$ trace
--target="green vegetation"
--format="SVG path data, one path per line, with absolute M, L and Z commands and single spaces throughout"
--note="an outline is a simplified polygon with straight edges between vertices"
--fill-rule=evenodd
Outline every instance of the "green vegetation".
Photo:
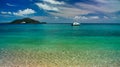
M 11 22 L 10 24 L 46 24 L 46 22 L 40 22 L 36 20 L 34 20 L 30 18 L 26 18 L 22 19 L 18 19 Z

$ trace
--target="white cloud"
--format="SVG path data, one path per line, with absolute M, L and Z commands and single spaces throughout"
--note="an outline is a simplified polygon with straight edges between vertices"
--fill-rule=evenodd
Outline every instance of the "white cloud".
M 2 11 L 1 14 L 12 14 L 12 12 L 6 12 Z
M 64 4 L 64 2 L 60 2 L 55 0 L 42 0 L 45 2 L 52 4 L 57 4 L 55 5 L 59 4 L 58 5 Z
M 88 19 L 88 17 L 82 16 L 76 16 L 72 19 L 77 20 L 84 20 Z
M 89 18 L 85 16 L 75 16 L 73 19 L 73 20 L 78 21 L 83 20 L 87 20 Z
M 17 6 L 9 3 L 6 3 L 7 6 Z
M 89 4 L 81 3 L 77 3 L 75 4 L 81 8 L 91 11 L 97 11 L 105 13 L 111 13 L 115 12 L 120 11 L 120 8 L 117 6 L 120 6 L 120 1 L 118 0 L 95 0 L 99 3 L 100 3 L 99 5 L 95 5 L 91 4 L 93 5 Z M 100 4 L 102 3 L 104 3 L 104 4 Z
M 99 19 L 99 16 L 92 16 L 90 17 L 88 18 L 90 19 Z
M 13 15 L 20 16 L 31 14 L 37 13 L 33 10 L 28 8 L 24 10 L 20 10 L 17 12 L 13 12 Z
M 59 11 L 59 9 L 55 7 L 45 4 L 41 3 L 36 3 L 36 4 L 38 7 L 43 9 L 46 10 Z
M 88 16 L 90 17 L 86 16 L 76 16 L 72 19 L 77 21 L 82 20 L 97 20 L 101 18 L 98 16 Z
M 105 7 L 98 6 L 89 4 L 81 3 L 77 3 L 76 5 L 85 9 L 85 10 L 94 11 L 94 12 L 97 11 L 103 12 L 107 12 L 108 10 L 105 9 Z M 111 11 L 110 10 L 110 12 L 111 12 Z
M 74 19 L 80 19 L 80 16 L 75 16 Z
M 76 6 L 75 6 L 68 4 L 67 4 L 63 2 L 61 2 L 57 0 L 43 0 L 43 3 L 35 3 L 38 7 L 42 9 L 47 10 L 46 12 L 54 16 L 56 16 L 66 18 L 74 18 L 75 16 L 86 15 L 90 13 L 98 13 L 98 12 L 106 14 L 115 12 L 120 10 L 120 8 L 119 9 L 118 4 L 120 6 L 120 1 L 116 0 L 115 1 L 111 0 L 107 1 L 109 0 L 94 0 L 97 2 L 101 4 L 94 4 L 80 3 L 76 3 Z M 81 16 L 80 19 L 98 19 L 101 17 L 95 16 L 89 17 Z M 56 12 L 49 12 L 51 11 L 58 11 Z
M 17 12 L 3 12 L 5 11 L 0 12 L 2 14 L 14 15 L 18 16 L 22 16 L 32 14 L 36 13 L 35 12 L 34 10 L 28 8 L 24 10 L 20 10 Z
M 43 0 L 43 3 L 35 3 L 38 7 L 44 10 L 45 10 L 50 14 L 54 16 L 62 17 L 67 18 L 72 18 L 77 15 L 82 15 L 92 13 L 94 12 L 90 11 L 78 8 L 71 5 L 66 4 L 66 3 L 55 0 Z M 55 12 L 49 12 L 51 11 L 57 11 Z
M 90 11 L 84 10 L 78 9 L 80 8 L 70 7 L 57 7 L 60 9 L 57 13 L 53 12 L 48 12 L 53 15 L 62 17 L 67 18 L 72 18 L 78 15 L 82 15 L 90 13 L 93 13 Z
M 80 18 L 81 20 L 85 20 L 89 19 L 89 18 L 85 16 L 81 16 Z

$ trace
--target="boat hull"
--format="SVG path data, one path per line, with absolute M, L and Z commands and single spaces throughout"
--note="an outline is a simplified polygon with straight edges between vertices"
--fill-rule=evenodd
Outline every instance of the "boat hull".
M 72 26 L 79 26 L 81 24 L 79 23 L 73 23 Z

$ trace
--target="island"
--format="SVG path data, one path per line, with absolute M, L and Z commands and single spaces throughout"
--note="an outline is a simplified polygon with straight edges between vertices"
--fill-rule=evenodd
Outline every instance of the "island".
M 46 22 L 40 22 L 36 20 L 29 18 L 26 18 L 22 19 L 18 19 L 11 22 L 9 23 L 12 24 L 46 24 Z

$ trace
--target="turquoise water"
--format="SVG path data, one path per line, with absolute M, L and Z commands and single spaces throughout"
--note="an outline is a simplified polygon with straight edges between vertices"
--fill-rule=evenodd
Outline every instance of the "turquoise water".
M 72 26 L 69 24 L 51 24 L 33 25 L 12 25 L 6 24 L 4 25 L 0 25 L 0 48 L 5 47 L 12 47 L 16 46 L 21 47 L 32 47 L 45 46 L 49 46 L 58 47 L 56 46 L 62 47 L 66 47 L 66 48 L 70 46 L 78 48 L 77 46 L 82 47 L 80 48 L 85 49 L 89 47 L 91 49 L 107 49 L 109 48 L 114 50 L 118 49 L 119 51 L 120 43 L 120 25 L 88 25 Z
M 48 67 L 55 67 L 51 65 L 54 65 L 55 63 L 59 66 L 54 66 L 57 67 L 77 67 L 82 65 L 82 67 L 107 67 L 113 66 L 114 67 L 119 67 L 120 58 L 120 25 L 103 24 L 99 25 L 95 24 L 82 24 L 79 26 L 71 26 L 71 24 L 27 24 L 17 25 L 7 24 L 4 24 L 0 25 L 0 66 L 4 66 L 6 65 L 11 66 L 16 64 L 20 66 L 20 67 L 24 67 L 26 66 L 22 66 L 26 62 L 23 62 L 25 58 L 26 59 L 34 66 L 30 66 L 30 67 L 34 67 L 36 65 L 35 62 L 38 65 L 43 63 L 49 65 Z M 21 58 L 22 56 L 22 60 L 17 58 Z M 74 66 L 74 65 L 78 65 L 79 66 Z M 47 67 L 46 66 L 42 66 L 43 67 Z M 42 67 L 41 66 L 39 66 L 37 67 Z M 74 57 L 74 61 L 73 59 Z M 2 58 L 2 62 L 1 60 Z M 56 60 L 57 58 L 57 62 Z M 12 63 L 11 61 L 12 59 Z

